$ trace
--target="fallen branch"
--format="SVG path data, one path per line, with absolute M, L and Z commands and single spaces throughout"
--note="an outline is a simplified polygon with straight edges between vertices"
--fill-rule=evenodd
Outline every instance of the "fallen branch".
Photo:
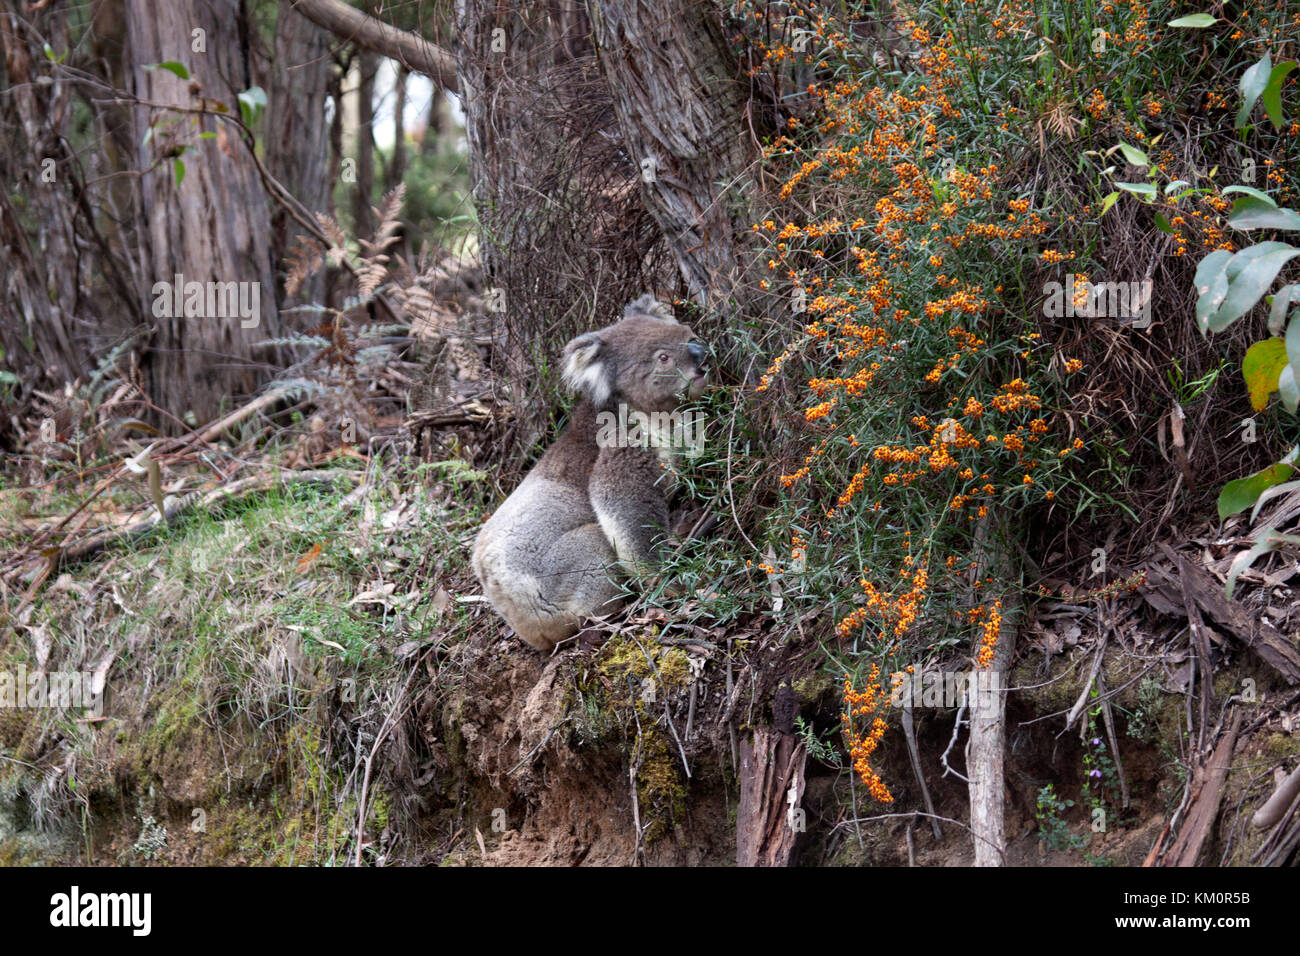
M 1180 556 L 1165 544 L 1161 550 L 1178 566 L 1190 599 L 1203 610 L 1210 619 L 1257 654 L 1261 660 L 1282 675 L 1290 685 L 1300 684 L 1300 652 L 1266 619 L 1257 619 L 1238 603 L 1227 599 L 1222 584 L 1208 572 L 1189 563 L 1180 566 Z M 1149 588 L 1144 592 L 1144 598 L 1161 613 L 1178 613 L 1182 603 L 1180 583 L 1169 570 L 1153 566 L 1150 570 L 1164 582 L 1164 586 Z
M 1235 708 L 1231 725 L 1219 742 L 1210 758 L 1196 769 L 1193 777 L 1192 794 L 1186 817 L 1177 837 L 1170 848 L 1165 866 L 1194 867 L 1207 842 L 1218 814 L 1222 791 L 1229 772 L 1241 722 L 1241 711 Z
M 1258 809 L 1252 818 L 1252 825 L 1259 829 L 1272 827 L 1282 820 L 1285 812 L 1300 795 L 1300 765 L 1277 788 L 1270 798 Z

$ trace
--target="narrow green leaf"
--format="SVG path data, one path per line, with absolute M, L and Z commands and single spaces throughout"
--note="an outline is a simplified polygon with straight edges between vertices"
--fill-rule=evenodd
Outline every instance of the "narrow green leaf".
M 1266 88 L 1272 68 L 1271 58 L 1267 52 L 1262 59 L 1246 70 L 1241 79 L 1239 87 L 1243 100 L 1233 127 L 1239 129 L 1245 126 L 1257 100 Z
M 1151 200 L 1157 197 L 1157 188 L 1154 184 L 1146 183 L 1138 183 L 1116 182 L 1115 185 L 1120 189 L 1125 191 Z
M 1258 558 L 1276 547 L 1269 533 L 1273 529 L 1267 529 L 1256 541 L 1252 547 L 1238 555 L 1232 562 L 1227 573 L 1225 583 L 1225 597 L 1231 601 L 1236 582 L 1241 573 L 1251 566 Z
M 1129 164 L 1140 167 L 1150 166 L 1150 162 L 1146 153 L 1141 150 L 1126 143 L 1120 142 L 1118 146 L 1125 159 Z
M 1300 368 L 1300 314 L 1292 319 L 1287 327 L 1284 341 L 1286 350 L 1287 359 L 1293 368 Z M 1289 294 L 1289 290 L 1297 288 L 1296 286 L 1288 286 L 1279 292 L 1277 298 L 1281 298 L 1284 293 Z
M 1159 212 L 1154 213 L 1154 222 L 1157 228 L 1166 233 L 1172 235 L 1174 231 L 1171 225 L 1165 216 Z
M 1300 291 L 1300 285 L 1291 284 L 1281 288 L 1272 298 L 1270 316 L 1268 324 L 1270 333 L 1276 335 L 1282 334 L 1286 321 L 1286 315 L 1292 301 Z M 1299 364 L 1292 358 L 1293 364 Z
M 1250 476 L 1227 483 L 1221 492 L 1217 501 L 1218 513 L 1221 521 L 1254 505 L 1257 500 L 1264 491 L 1291 478 L 1296 470 L 1293 466 L 1280 462 L 1264 469 Z
M 1278 388 L 1279 397 L 1283 405 L 1293 416 L 1297 411 L 1300 406 L 1300 388 L 1297 384 L 1294 366 L 1287 364 L 1282 370 L 1279 377 Z
M 1269 488 L 1261 493 L 1253 508 L 1250 519 L 1252 523 L 1256 520 L 1262 507 L 1270 500 L 1278 496 L 1300 490 L 1300 481 L 1288 481 Z
M 1099 218 L 1104 216 L 1106 213 L 1115 203 L 1119 198 L 1121 194 L 1117 191 L 1113 191 L 1104 198 Z
M 187 80 L 191 77 L 188 69 L 182 64 L 176 61 L 167 61 L 156 64 L 146 65 L 145 70 L 162 69 L 167 70 L 183 80 Z
M 1271 72 L 1268 83 L 1263 92 L 1262 97 L 1266 112 L 1276 130 L 1280 130 L 1284 124 L 1281 103 L 1281 89 L 1288 74 L 1300 66 L 1296 61 L 1286 61 L 1275 66 Z
M 1193 28 L 1200 29 L 1209 27 L 1218 22 L 1218 19 L 1209 14 L 1203 13 L 1199 13 L 1181 17 L 1168 23 L 1168 26 L 1178 28 Z
M 1255 198 L 1276 209 L 1278 203 L 1265 193 L 1252 187 L 1238 184 L 1233 184 L 1223 189 L 1221 194 L 1226 195 L 1237 193 L 1242 193 Z
M 181 159 L 178 158 L 174 160 L 174 173 L 176 186 L 179 186 L 183 180 L 186 170 L 185 165 Z

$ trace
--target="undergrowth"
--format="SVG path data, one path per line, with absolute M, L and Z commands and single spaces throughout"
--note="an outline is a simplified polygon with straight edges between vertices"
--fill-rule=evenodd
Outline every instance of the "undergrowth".
M 746 593 L 788 636 L 810 618 L 825 669 L 844 678 L 844 743 L 872 795 L 891 800 L 869 757 L 888 727 L 888 697 L 900 674 L 938 666 L 953 670 L 989 668 L 1021 608 L 1038 597 L 1046 559 L 1025 548 L 1053 524 L 1112 527 L 1127 520 L 1133 536 L 1148 518 L 1145 495 L 1156 443 L 1132 444 L 1130 424 L 1107 414 L 1098 393 L 1148 387 L 1132 379 L 1130 353 L 1150 348 L 1181 350 L 1165 366 L 1179 370 L 1160 394 L 1219 400 L 1215 413 L 1231 415 L 1233 342 L 1207 347 L 1190 336 L 1188 250 L 1227 244 L 1225 177 L 1208 159 L 1232 144 L 1207 133 L 1241 70 L 1269 46 L 1280 61 L 1300 22 L 1282 3 L 1253 7 L 1211 32 L 1170 27 L 1182 4 L 940 1 L 913 5 L 854 4 L 829 12 L 809 4 L 740 4 L 737 16 L 756 23 L 752 75 L 790 93 L 784 132 L 766 144 L 764 166 L 781 181 L 771 213 L 752 225 L 766 268 L 753 299 L 802 327 L 745 397 L 730 433 L 748 434 L 756 421 L 773 428 L 759 470 L 733 463 L 724 494 L 765 502 L 761 540 L 745 539 L 745 569 L 733 562 L 728 593 Z M 1205 188 L 1177 220 L 1127 219 L 1134 248 L 1116 246 L 1115 213 L 1107 196 L 1131 155 L 1119 143 L 1141 144 L 1162 174 Z M 1142 583 L 1117 569 L 1086 586 L 1102 598 Z M 1152 243 L 1162 266 L 1154 294 L 1137 292 L 1153 272 L 1131 258 Z M 1257 159 L 1263 183 L 1289 189 L 1277 155 Z M 1294 156 L 1296 125 L 1261 147 Z M 1137 395 L 1129 419 L 1150 422 L 1149 396 Z M 878 42 L 863 42 L 863 24 L 874 24 Z M 1106 284 L 1117 284 L 1127 299 L 1106 298 Z M 732 463 L 753 462 L 730 446 Z

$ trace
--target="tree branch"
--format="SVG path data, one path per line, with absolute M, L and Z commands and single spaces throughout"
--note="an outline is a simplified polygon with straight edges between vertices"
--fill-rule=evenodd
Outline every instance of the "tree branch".
M 411 71 L 423 74 L 447 91 L 457 92 L 455 58 L 452 54 L 414 34 L 389 25 L 350 6 L 343 0 L 294 0 L 293 9 L 323 29 L 362 48 L 395 60 Z

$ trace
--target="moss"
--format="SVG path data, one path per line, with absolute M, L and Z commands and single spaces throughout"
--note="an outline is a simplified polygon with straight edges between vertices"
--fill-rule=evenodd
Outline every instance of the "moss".
M 792 688 L 800 704 L 806 706 L 816 705 L 822 697 L 836 687 L 836 681 L 830 674 L 823 671 L 818 671 L 797 680 L 793 683 Z
M 637 774 L 637 785 L 639 808 L 645 843 L 649 845 L 660 839 L 684 821 L 686 808 L 686 787 L 682 779 L 675 749 L 661 732 L 646 728 L 638 740 L 634 761 L 638 756 L 641 762 Z
M 652 638 L 639 642 L 619 636 L 608 641 L 599 652 L 600 661 L 596 669 L 599 674 L 619 685 L 626 686 L 628 676 L 634 677 L 638 682 L 657 676 L 665 687 L 657 689 L 678 688 L 686 686 L 690 677 L 689 656 L 680 648 L 661 645 Z
M 1264 750 L 1271 757 L 1278 758 L 1300 754 L 1300 736 L 1280 733 L 1272 733 L 1264 743 Z

